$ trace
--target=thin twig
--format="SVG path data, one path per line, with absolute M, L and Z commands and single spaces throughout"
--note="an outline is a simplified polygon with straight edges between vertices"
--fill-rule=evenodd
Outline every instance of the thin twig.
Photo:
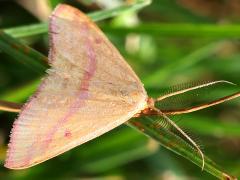
M 22 105 L 23 104 L 21 104 L 10 102 L 0 100 L 0 109 L 1 111 L 16 112 L 20 112 Z

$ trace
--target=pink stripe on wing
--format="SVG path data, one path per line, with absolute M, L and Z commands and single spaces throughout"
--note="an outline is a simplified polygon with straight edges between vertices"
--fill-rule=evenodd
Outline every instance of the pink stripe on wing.
M 91 44 L 91 40 L 87 37 L 88 35 L 86 31 L 88 30 L 88 29 L 84 24 L 83 33 L 86 40 L 85 44 L 86 54 L 87 52 L 88 62 L 89 60 L 87 71 L 83 74 L 83 78 L 79 88 L 79 92 L 76 95 L 76 99 L 69 109 L 63 117 L 57 121 L 56 125 L 51 128 L 51 129 L 45 137 L 46 141 L 43 142 L 42 147 L 42 152 L 46 151 L 47 148 L 52 141 L 55 134 L 57 130 L 63 126 L 80 108 L 84 106 L 85 100 L 89 98 L 89 93 L 88 89 L 90 84 L 89 83 L 92 77 L 93 77 L 97 67 L 96 55 L 93 48 Z M 31 148 L 29 148 L 28 158 L 27 156 L 26 161 L 26 162 L 31 160 L 33 154 L 31 152 Z M 71 138 L 71 136 L 68 136 L 72 132 L 69 130 L 67 130 L 67 135 L 63 132 L 63 137 Z M 33 147 L 36 142 L 31 146 Z

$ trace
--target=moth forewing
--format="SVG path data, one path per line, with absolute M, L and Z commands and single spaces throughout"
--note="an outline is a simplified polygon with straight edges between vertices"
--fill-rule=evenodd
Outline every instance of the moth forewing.
M 23 107 L 18 118 L 14 123 L 8 148 L 5 166 L 12 169 L 23 169 L 38 164 L 99 136 L 124 123 L 147 106 L 147 95 L 143 86 L 138 77 L 116 49 L 96 25 L 84 14 L 78 10 L 68 5 L 61 4 L 55 9 L 50 18 L 50 50 L 49 57 L 51 68 L 39 87 L 37 91 Z

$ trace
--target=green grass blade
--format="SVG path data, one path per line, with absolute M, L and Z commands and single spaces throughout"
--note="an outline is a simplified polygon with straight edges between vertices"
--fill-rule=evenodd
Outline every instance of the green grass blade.
M 128 5 L 125 5 L 111 9 L 103 10 L 91 13 L 88 14 L 88 15 L 92 20 L 96 22 L 97 21 L 103 20 L 108 18 L 116 16 L 123 13 L 127 11 L 135 11 L 139 10 L 143 8 L 151 3 L 151 0 L 137 0 L 136 2 Z M 5 29 L 4 32 L 12 36 L 12 37 L 19 38 L 25 37 L 42 34 L 48 32 L 48 27 L 47 23 L 39 23 L 37 24 L 29 25 L 18 27 Z
M 195 37 L 200 38 L 204 37 L 219 38 L 223 39 L 224 38 L 240 38 L 240 25 L 232 24 L 223 25 L 213 24 L 169 24 L 157 23 L 153 24 L 143 23 L 145 24 L 140 24 L 136 26 L 130 27 L 122 27 L 105 25 L 101 27 L 104 31 L 121 35 L 125 35 L 129 33 L 136 33 L 145 34 L 147 33 L 155 36 L 168 37 L 190 37 L 188 38 Z M 25 37 L 42 34 L 47 32 L 47 23 L 39 23 L 17 27 L 5 29 L 4 31 L 10 35 L 18 38 Z M 143 7 L 149 4 L 146 2 L 142 4 L 141 3 L 133 5 L 129 7 L 131 5 L 120 7 L 114 9 L 108 10 L 104 10 L 97 12 L 87 14 L 95 21 L 98 21 L 121 14 L 124 10 L 136 10 Z
M 164 128 L 156 128 L 153 123 L 154 121 L 153 119 L 148 117 L 143 117 L 145 118 L 135 118 L 130 120 L 129 123 L 131 127 L 132 125 L 135 129 L 136 128 L 142 132 L 146 135 L 156 140 L 162 145 L 166 148 L 170 150 L 187 159 L 195 164 L 200 167 L 202 167 L 202 161 L 201 157 L 197 152 L 196 150 L 191 147 L 187 144 L 180 138 L 173 134 L 168 130 Z M 205 165 L 204 170 L 208 172 L 214 176 L 220 179 L 234 179 L 234 177 L 232 177 L 226 173 L 220 168 L 211 160 L 207 157 L 205 155 Z
M 97 21 L 102 20 L 107 18 L 116 16 L 123 13 L 123 12 L 130 11 L 136 11 L 143 8 L 151 3 L 151 0 L 138 0 L 134 3 L 132 3 L 128 5 L 124 5 L 119 7 L 107 10 L 96 12 L 92 12 L 94 13 L 89 14 L 89 18 L 90 17 L 95 21 Z
M 32 36 L 37 35 L 44 34 L 48 32 L 48 24 L 46 23 L 38 23 L 36 24 L 26 25 L 18 27 L 4 29 L 3 31 L 9 35 L 15 38 L 20 38 Z
M 234 24 L 220 24 L 222 25 L 216 24 L 188 24 L 178 23 L 174 24 L 158 23 L 144 23 L 136 26 L 130 27 L 121 27 L 111 26 L 107 25 L 103 26 L 104 31 L 123 35 L 130 33 L 135 33 L 146 34 L 146 32 L 149 34 L 156 36 L 167 37 L 195 37 L 200 38 L 204 37 L 219 38 L 223 39 L 224 38 L 239 38 L 240 36 L 240 25 Z
M 35 71 L 39 73 L 40 73 L 44 72 L 47 66 L 46 63 L 44 64 L 43 62 L 47 62 L 47 57 L 46 57 L 39 52 L 22 43 L 14 38 L 1 31 L 0 32 L 0 50 L 1 50 L 12 57 L 19 62 L 31 68 Z

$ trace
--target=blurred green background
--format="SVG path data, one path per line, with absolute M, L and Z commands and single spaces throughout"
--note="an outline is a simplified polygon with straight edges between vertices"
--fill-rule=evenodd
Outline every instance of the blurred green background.
M 143 82 L 149 95 L 155 97 L 164 92 L 167 88 L 177 84 L 189 82 L 220 80 L 227 80 L 240 85 L 240 64 L 240 25 L 240 2 L 236 0 L 229 1 L 215 0 L 154 0 L 150 5 L 137 12 L 126 12 L 110 19 L 99 21 L 98 24 L 122 54 L 138 75 Z M 201 169 L 190 162 L 158 145 L 154 140 L 125 125 L 118 128 L 94 140 L 30 169 L 17 171 L 9 170 L 3 167 L 6 149 L 12 124 L 18 114 L 12 113 L 0 112 L 1 125 L 0 130 L 0 179 L 41 179 L 45 178 L 74 179 L 161 179 L 165 180 L 194 179 L 215 179 L 210 174 L 201 171 Z M 204 153 L 207 155 L 226 171 L 240 178 L 240 99 L 236 99 L 212 108 L 177 117 L 178 124 L 189 132 L 200 145 L 204 147 Z M 65 0 L 20 0 L 16 1 L 2 0 L 0 4 L 0 28 L 4 29 L 41 22 L 46 22 L 50 12 L 58 3 L 63 2 L 70 4 L 86 12 L 91 12 L 103 9 L 116 7 L 124 3 L 131 3 L 131 1 L 121 1 Z M 21 61 L 17 61 L 7 54 L 0 52 L 0 99 L 23 103 L 33 93 L 44 74 Z M 43 54 L 48 55 L 48 36 L 46 32 L 36 35 L 27 35 L 20 40 Z M 221 92 L 227 94 L 230 89 L 222 87 Z

